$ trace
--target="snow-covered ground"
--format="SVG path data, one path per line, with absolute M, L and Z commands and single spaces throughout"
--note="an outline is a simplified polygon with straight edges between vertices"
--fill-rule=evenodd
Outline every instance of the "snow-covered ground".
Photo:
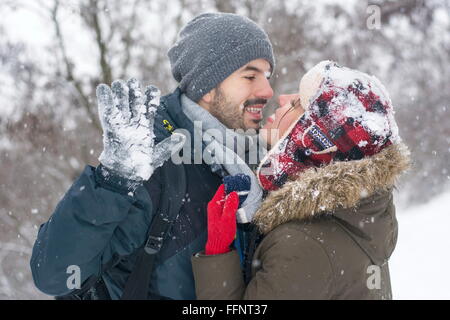
M 397 216 L 399 223 L 399 235 L 396 249 L 390 261 L 391 279 L 394 299 L 450 299 L 450 190 L 429 202 L 410 208 L 397 207 Z

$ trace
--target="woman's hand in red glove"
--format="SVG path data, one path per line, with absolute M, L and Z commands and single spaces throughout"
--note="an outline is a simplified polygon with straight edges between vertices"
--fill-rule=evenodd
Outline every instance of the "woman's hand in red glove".
M 227 197 L 223 183 L 218 189 L 212 200 L 208 204 L 207 212 L 208 214 L 208 237 L 205 250 L 205 254 L 208 255 L 222 254 L 230 251 L 229 247 L 235 238 L 236 232 L 236 214 L 239 204 L 239 198 L 237 192 L 231 192 Z

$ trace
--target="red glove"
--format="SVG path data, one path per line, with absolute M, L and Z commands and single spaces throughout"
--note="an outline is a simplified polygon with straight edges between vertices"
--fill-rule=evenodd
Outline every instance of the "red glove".
M 239 203 L 239 198 L 237 192 L 232 192 L 226 197 L 224 184 L 222 184 L 218 189 L 212 200 L 208 204 L 207 212 L 208 214 L 208 237 L 205 250 L 206 255 L 222 254 L 230 251 L 229 247 L 235 238 L 236 232 L 236 213 Z

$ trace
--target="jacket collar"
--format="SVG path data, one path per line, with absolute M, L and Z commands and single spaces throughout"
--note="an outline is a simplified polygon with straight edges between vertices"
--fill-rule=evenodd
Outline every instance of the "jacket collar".
M 270 192 L 257 213 L 254 220 L 262 233 L 266 234 L 281 224 L 294 220 L 306 220 L 322 216 L 326 214 L 334 214 L 344 221 L 352 209 L 367 202 L 374 202 L 371 197 L 375 197 L 379 194 L 392 188 L 400 175 L 409 167 L 410 161 L 408 149 L 402 142 L 386 148 L 374 156 L 364 158 L 360 160 L 333 162 L 325 166 L 317 168 L 311 168 L 299 174 L 295 180 L 287 182 L 283 187 L 278 190 Z
M 156 116 L 154 126 L 154 130 L 156 138 L 156 141 L 161 141 L 165 138 L 170 136 L 175 129 L 182 128 L 188 130 L 191 134 L 193 131 L 193 124 L 182 111 L 181 102 L 180 100 L 182 92 L 178 87 L 173 93 L 166 95 L 162 97 L 160 103 L 160 107 Z

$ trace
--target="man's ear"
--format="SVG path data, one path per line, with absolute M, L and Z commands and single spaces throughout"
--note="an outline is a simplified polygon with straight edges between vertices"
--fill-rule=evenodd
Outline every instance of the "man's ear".
M 216 93 L 215 88 L 213 89 L 202 97 L 198 102 L 199 105 L 201 106 L 205 109 L 209 111 L 211 105 L 214 100 L 214 98 Z

